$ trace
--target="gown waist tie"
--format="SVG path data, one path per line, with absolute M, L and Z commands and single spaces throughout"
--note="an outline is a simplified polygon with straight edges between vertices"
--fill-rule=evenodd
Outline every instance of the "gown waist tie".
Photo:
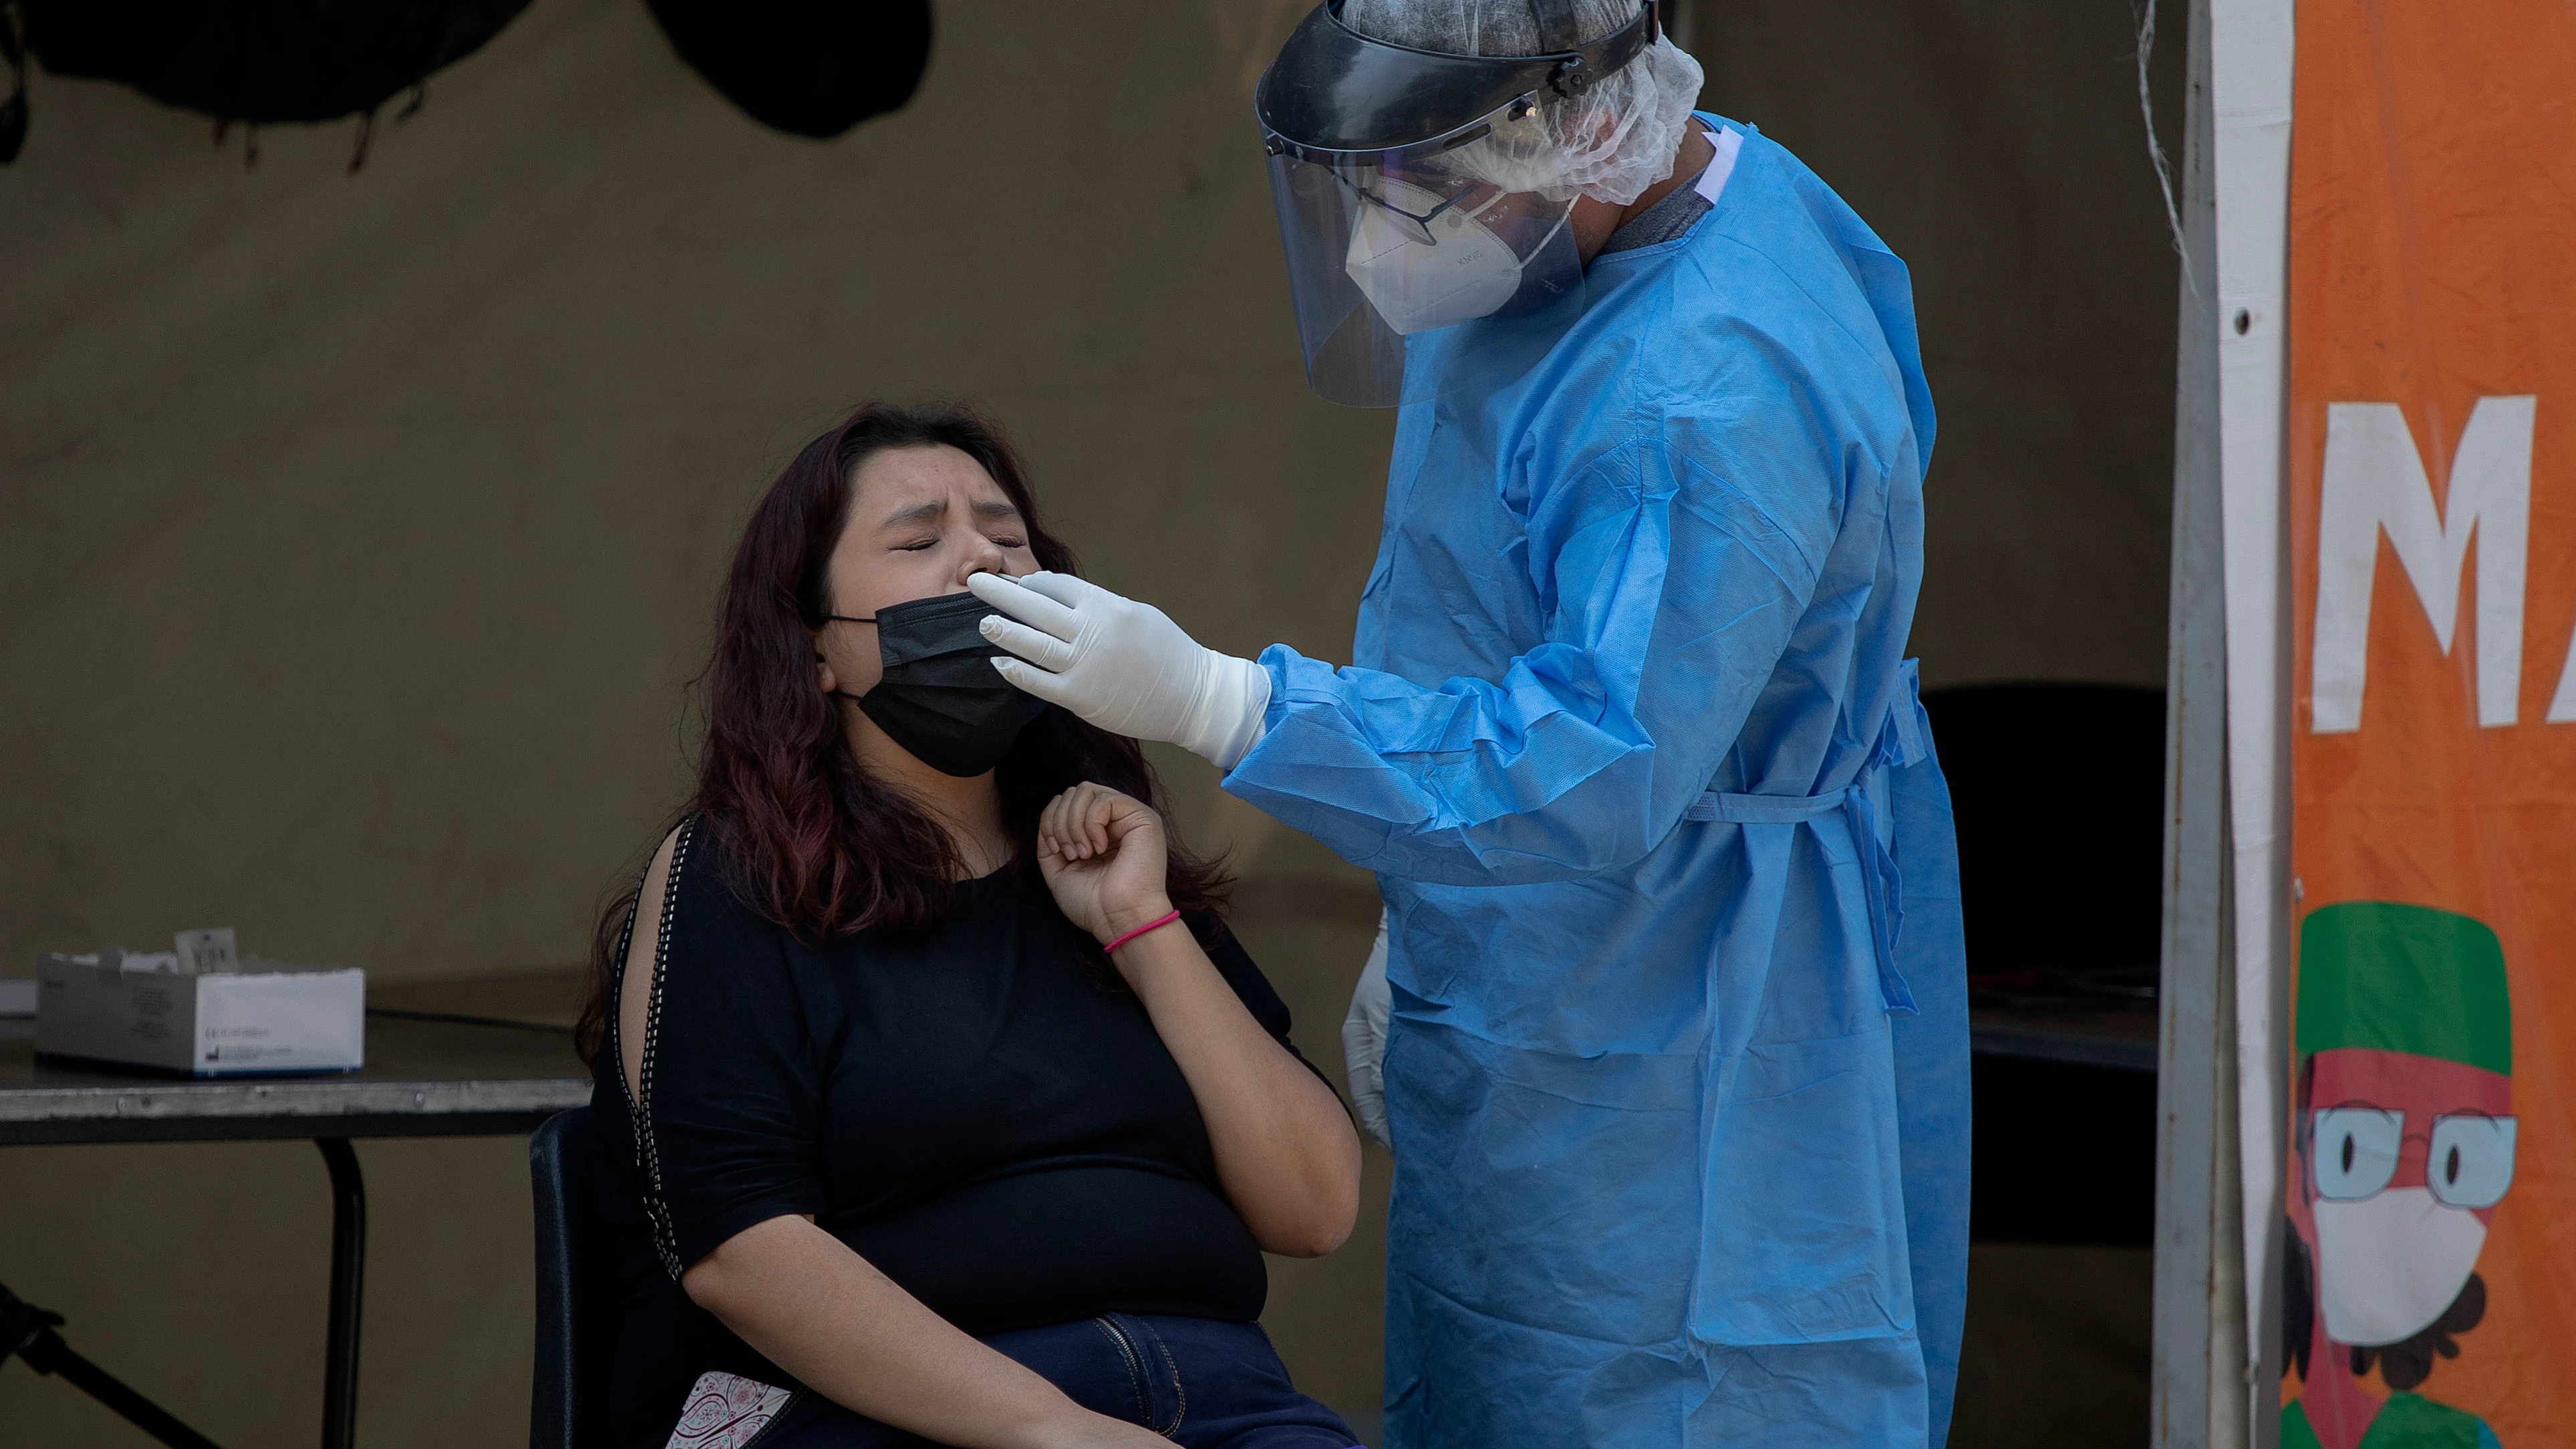
M 1928 724 L 1918 697 L 1913 661 L 1905 661 L 1902 695 L 1896 700 L 1867 764 L 1845 789 L 1811 797 L 1705 791 L 1685 809 L 1684 821 L 1750 824 L 1795 823 L 1844 812 L 1861 856 L 1876 967 L 1887 1009 L 1915 1014 L 1916 1000 L 1896 964 L 1895 950 L 1903 918 L 1899 869 L 1888 842 L 1880 836 L 1871 786 L 1883 783 L 1886 769 L 1911 766 L 1929 757 Z

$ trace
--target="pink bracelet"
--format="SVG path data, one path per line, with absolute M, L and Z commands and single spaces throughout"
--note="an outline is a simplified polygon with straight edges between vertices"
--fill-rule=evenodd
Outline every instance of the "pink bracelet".
M 1166 915 L 1128 932 L 1107 943 L 1103 948 L 1105 954 L 1110 954 L 1139 937 L 1180 920 L 1182 914 L 1176 909 Z

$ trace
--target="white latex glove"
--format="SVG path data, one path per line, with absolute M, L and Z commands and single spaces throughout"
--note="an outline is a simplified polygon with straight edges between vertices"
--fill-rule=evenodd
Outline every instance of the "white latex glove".
M 982 636 L 1019 658 L 996 658 L 993 664 L 1011 684 L 1110 732 L 1179 745 L 1229 771 L 1259 738 L 1269 698 L 1269 676 L 1256 663 L 1203 648 L 1159 610 L 1066 574 L 1039 572 L 1013 579 L 992 572 L 972 575 L 967 588 L 1002 613 L 981 620 Z
M 1369 1136 L 1392 1153 L 1393 1148 L 1383 1092 L 1383 1056 L 1389 1028 L 1391 997 L 1387 976 L 1388 920 L 1383 911 L 1375 941 L 1350 1003 L 1342 1031 L 1348 1077 L 1354 1109 Z

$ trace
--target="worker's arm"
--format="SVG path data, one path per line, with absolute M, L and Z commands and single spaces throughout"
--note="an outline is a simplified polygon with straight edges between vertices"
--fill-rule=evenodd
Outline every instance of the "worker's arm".
M 1366 868 L 1429 884 L 1486 885 L 1569 878 L 1631 864 L 1662 841 L 1718 773 L 1807 612 L 1841 510 L 1842 481 L 1816 453 L 1730 445 L 1723 422 L 1665 419 L 1664 432 L 1614 448 L 1532 503 L 1528 554 L 1548 639 L 1508 663 L 1498 679 L 1454 678 L 1430 687 L 1391 674 L 1326 664 L 1275 645 L 1259 660 L 1272 684 L 1262 735 L 1224 780 L 1225 788 Z M 1426 581 L 1395 579 L 1394 588 L 1421 591 L 1380 606 L 1403 614 L 1471 607 Z
M 1702 344 L 1726 363 L 1693 385 L 1712 400 L 1652 413 L 1605 446 L 1519 460 L 1527 546 L 1486 559 L 1453 555 L 1450 567 L 1528 571 L 1498 591 L 1530 590 L 1543 640 L 1487 677 L 1423 684 L 1392 674 L 1327 664 L 1275 645 L 1256 664 L 1203 648 L 1158 610 L 1065 575 L 975 576 L 968 586 L 1000 612 L 982 624 L 1006 678 L 1106 729 L 1183 744 L 1228 770 L 1225 788 L 1370 869 L 1429 884 L 1484 885 L 1567 879 L 1631 864 L 1666 838 L 1713 779 L 1778 669 L 1852 512 L 1869 524 L 1850 536 L 1869 548 L 1915 548 L 1880 526 L 1895 475 L 1920 469 L 1910 434 L 1888 440 L 1902 456 L 1871 457 L 1819 386 L 1781 368 L 1761 337 Z M 1382 608 L 1399 616 L 1485 611 L 1490 603 L 1433 579 L 1395 577 Z M 1825 627 L 1847 625 L 1868 600 L 1856 595 Z

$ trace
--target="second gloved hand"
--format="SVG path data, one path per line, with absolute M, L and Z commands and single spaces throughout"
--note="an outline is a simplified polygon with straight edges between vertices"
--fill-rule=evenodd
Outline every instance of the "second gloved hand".
M 1365 1132 L 1382 1147 L 1392 1152 L 1391 1129 L 1384 1101 L 1383 1062 L 1391 1015 L 1391 991 L 1387 974 L 1389 920 L 1383 911 L 1374 943 L 1355 988 L 1342 1029 L 1347 1074 L 1353 1108 Z
M 1269 675 L 1255 663 L 1204 648 L 1159 610 L 1066 574 L 1040 572 L 1013 579 L 989 572 L 970 577 L 968 588 L 1002 613 L 981 621 L 982 636 L 1018 658 L 997 658 L 993 664 L 1013 685 L 1114 733 L 1179 745 L 1229 770 L 1258 739 L 1269 698 Z

